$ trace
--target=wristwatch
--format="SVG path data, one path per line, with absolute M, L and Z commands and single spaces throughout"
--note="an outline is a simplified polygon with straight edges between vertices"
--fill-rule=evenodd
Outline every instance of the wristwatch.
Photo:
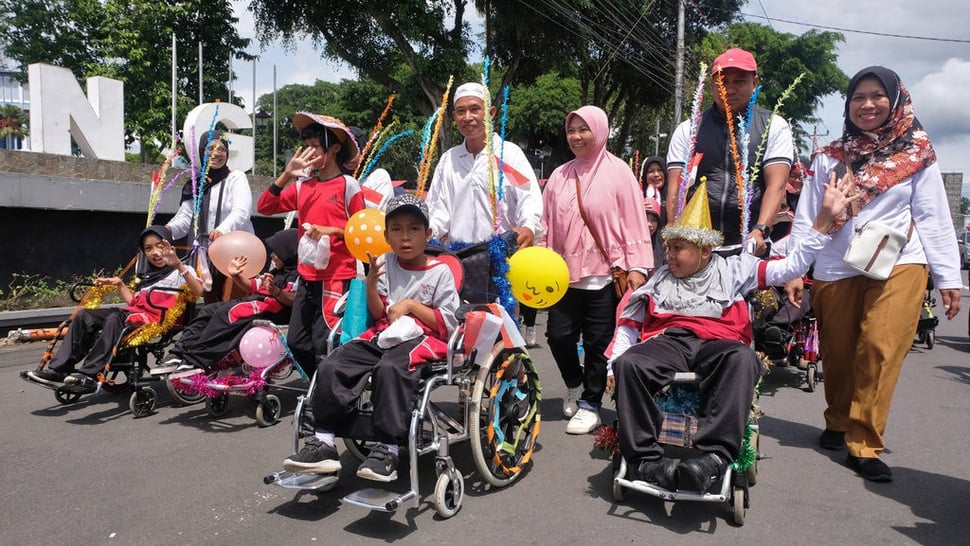
M 769 238 L 771 233 L 771 227 L 767 225 L 763 224 L 757 224 L 751 229 L 761 231 L 765 239 Z

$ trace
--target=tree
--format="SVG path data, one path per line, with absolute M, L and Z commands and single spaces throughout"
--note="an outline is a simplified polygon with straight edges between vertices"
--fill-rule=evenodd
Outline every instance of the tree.
M 108 0 L 103 3 L 98 0 L 0 0 L 0 13 L 4 14 L 7 25 L 0 28 L 0 43 L 9 57 L 19 63 L 22 74 L 30 63 L 43 62 L 69 68 L 79 80 L 92 76 L 105 76 L 121 80 L 125 86 L 126 139 L 129 144 L 137 140 L 141 143 L 141 161 L 154 161 L 160 149 L 170 142 L 171 75 L 171 36 L 175 34 L 181 59 L 193 59 L 199 43 L 203 45 L 204 99 L 228 98 L 228 58 L 251 59 L 244 51 L 250 40 L 239 37 L 231 12 L 200 0 Z M 199 93 L 195 62 L 183 60 L 177 68 L 177 118 L 182 119 L 195 104 Z
M 769 27 L 754 23 L 735 23 L 725 28 L 723 32 L 708 36 L 699 47 L 699 54 L 710 62 L 720 53 L 730 47 L 740 47 L 751 52 L 757 59 L 762 90 L 758 103 L 768 109 L 774 108 L 780 96 L 799 75 L 805 73 L 804 77 L 785 102 L 782 109 L 783 116 L 791 120 L 801 147 L 805 147 L 806 133 L 797 127 L 798 123 L 811 124 L 820 121 L 814 112 L 821 104 L 822 97 L 835 92 L 842 92 L 848 87 L 848 77 L 837 66 L 837 44 L 845 39 L 840 33 L 811 30 L 801 35 L 777 32 Z
M 960 213 L 964 215 L 970 214 L 970 198 L 965 197 L 961 197 L 960 202 Z
M 25 112 L 17 106 L 12 104 L 4 104 L 0 110 L 0 148 L 7 148 L 7 141 L 11 139 L 19 141 L 25 139 L 28 133 L 27 128 L 28 120 Z

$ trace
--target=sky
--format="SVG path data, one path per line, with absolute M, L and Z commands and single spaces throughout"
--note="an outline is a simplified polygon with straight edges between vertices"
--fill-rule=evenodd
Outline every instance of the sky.
M 838 65 L 849 77 L 865 66 L 881 65 L 895 70 L 910 91 L 917 116 L 931 136 L 943 172 L 964 172 L 964 194 L 970 193 L 970 104 L 958 97 L 970 92 L 970 34 L 967 23 L 970 18 L 970 4 L 965 0 L 925 0 L 917 2 L 900 0 L 814 0 L 810 2 L 794 2 L 790 0 L 752 0 L 741 10 L 745 20 L 770 25 L 778 32 L 802 34 L 818 25 L 827 31 L 840 29 L 846 40 L 838 45 Z M 273 90 L 273 65 L 277 65 L 277 87 L 293 83 L 311 84 L 318 79 L 333 81 L 356 78 L 356 74 L 347 66 L 322 59 L 309 42 L 298 42 L 293 50 L 284 50 L 278 43 L 260 44 L 254 40 L 250 52 L 261 56 L 256 65 L 256 97 Z M 822 142 L 836 138 L 841 134 L 844 99 L 838 94 L 826 97 L 818 114 L 823 122 L 817 128 Z M 245 98 L 247 109 L 251 106 L 253 67 L 236 65 L 235 93 Z M 242 37 L 254 37 L 253 17 L 246 9 L 249 0 L 232 0 Z M 934 40 L 877 35 L 866 33 L 934 38 Z

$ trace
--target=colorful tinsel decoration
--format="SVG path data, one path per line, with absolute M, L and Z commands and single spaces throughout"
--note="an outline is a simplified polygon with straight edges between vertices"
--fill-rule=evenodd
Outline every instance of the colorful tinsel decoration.
M 203 371 L 187 376 L 181 377 L 172 381 L 173 388 L 188 396 L 203 395 L 209 398 L 216 398 L 227 394 L 231 391 L 248 396 L 252 396 L 265 388 L 266 381 L 260 369 L 253 369 L 245 376 L 232 373 L 226 374 L 217 374 L 210 376 Z
M 423 198 L 428 179 L 431 172 L 431 165 L 437 145 L 438 138 L 443 121 L 446 115 L 449 93 L 455 77 L 450 76 L 444 92 L 441 101 L 438 111 L 434 115 L 434 130 L 430 133 L 430 137 L 425 140 L 424 135 L 428 135 L 428 129 L 431 124 L 431 119 L 426 125 L 425 132 L 422 140 L 422 153 L 419 165 L 419 171 L 416 195 Z
M 361 180 L 358 176 L 368 157 L 368 154 L 379 132 L 383 126 L 383 122 L 388 114 L 393 104 L 395 97 L 394 93 L 389 96 L 385 107 L 380 115 L 376 124 L 372 130 L 370 135 L 364 147 L 364 149 L 360 150 L 360 160 L 353 174 L 354 178 Z
M 511 317 L 517 317 L 517 303 L 511 292 L 511 287 L 507 277 L 509 267 L 508 262 L 509 250 L 508 245 L 504 238 L 498 235 L 493 235 L 489 242 L 489 254 L 490 260 L 495 270 L 495 275 L 491 278 L 498 291 L 499 302 L 505 309 Z
M 173 159 L 181 153 L 181 148 L 176 145 L 177 140 L 177 136 L 173 135 L 172 144 L 174 151 L 167 156 L 160 169 L 152 171 L 152 183 L 149 197 L 148 212 L 146 227 L 152 225 L 154 219 L 157 211 L 158 204 L 164 196 L 167 191 L 173 184 L 177 177 L 174 177 L 167 182 L 163 182 Z
M 500 123 L 500 138 L 502 145 L 499 155 L 497 193 L 497 201 L 502 202 L 504 195 L 504 156 L 506 132 L 506 127 L 508 112 L 509 87 L 505 86 L 503 90 L 503 99 L 501 109 L 502 113 Z
M 605 425 L 598 428 L 594 434 L 594 446 L 598 448 L 607 455 L 611 457 L 615 457 L 620 453 L 618 433 L 615 425 Z
M 737 195 L 741 196 L 744 192 L 744 172 L 738 147 L 738 140 L 734 120 L 734 115 L 728 102 L 726 88 L 723 81 L 723 76 L 719 69 L 714 75 L 715 86 L 721 98 L 725 108 L 726 124 L 728 128 L 731 157 L 733 157 L 735 183 L 737 188 Z M 740 228 L 742 234 L 746 234 L 745 226 L 741 224 Z M 739 206 L 743 206 L 743 201 L 740 201 Z
M 362 180 L 367 178 L 366 177 L 370 174 L 383 153 L 396 141 L 414 134 L 414 130 L 409 129 L 393 136 L 387 139 L 370 160 L 362 175 Z
M 741 211 L 741 234 L 747 234 L 751 224 L 750 219 L 750 210 L 753 197 L 753 185 L 754 179 L 748 176 L 750 135 L 749 130 L 758 96 L 762 88 L 759 84 L 755 89 L 746 107 L 746 113 L 744 117 L 739 116 L 738 123 L 741 153 L 740 157 L 742 178 L 741 189 L 739 196 L 739 207 Z
M 85 309 L 94 309 L 99 308 L 102 304 L 104 297 L 111 292 L 117 291 L 117 287 L 113 285 L 101 285 L 99 286 L 91 286 L 86 292 L 79 305 Z
M 173 327 L 182 319 L 187 302 L 195 298 L 191 290 L 186 283 L 180 288 L 174 304 L 165 311 L 162 323 L 153 323 L 141 325 L 123 338 L 122 346 L 131 347 L 142 345 L 152 339 L 162 335 Z
M 684 159 L 684 168 L 681 174 L 681 178 L 678 190 L 678 197 L 675 221 L 679 217 L 685 205 L 685 201 L 690 182 L 690 169 L 691 161 L 695 153 L 697 134 L 702 113 L 702 107 L 704 88 L 704 82 L 707 71 L 707 63 L 701 62 L 699 69 L 698 82 L 693 95 L 693 100 L 691 110 L 689 137 L 689 144 L 686 157 Z
M 202 163 L 199 179 L 198 188 L 193 183 L 193 190 L 196 191 L 195 196 L 193 220 L 193 233 L 199 233 L 199 228 L 198 223 L 201 213 L 201 209 L 204 199 L 204 194 L 207 188 L 206 184 L 211 154 L 206 153 L 201 159 Z M 220 103 L 217 102 L 211 123 L 208 130 L 208 141 L 207 139 L 206 150 L 214 138 L 215 127 L 218 117 L 220 107 Z
M 760 173 L 761 163 L 761 157 L 765 146 L 764 146 L 771 128 L 771 123 L 780 110 L 782 106 L 800 82 L 806 76 L 803 71 L 789 86 L 781 95 L 775 105 L 759 144 L 754 163 L 751 167 L 749 176 L 750 180 L 756 180 Z

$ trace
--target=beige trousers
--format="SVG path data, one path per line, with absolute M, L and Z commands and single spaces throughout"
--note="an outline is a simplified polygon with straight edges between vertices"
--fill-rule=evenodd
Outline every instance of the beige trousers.
M 903 361 L 912 345 L 918 323 L 927 277 L 927 267 L 919 264 L 897 265 L 887 281 L 878 281 L 860 275 L 832 282 L 816 281 L 811 288 L 812 306 L 818 319 L 821 355 L 824 369 L 824 387 L 827 406 L 824 415 L 827 430 L 844 431 L 848 454 L 859 457 L 876 457 L 885 447 L 882 436 L 884 432 L 894 391 Z

